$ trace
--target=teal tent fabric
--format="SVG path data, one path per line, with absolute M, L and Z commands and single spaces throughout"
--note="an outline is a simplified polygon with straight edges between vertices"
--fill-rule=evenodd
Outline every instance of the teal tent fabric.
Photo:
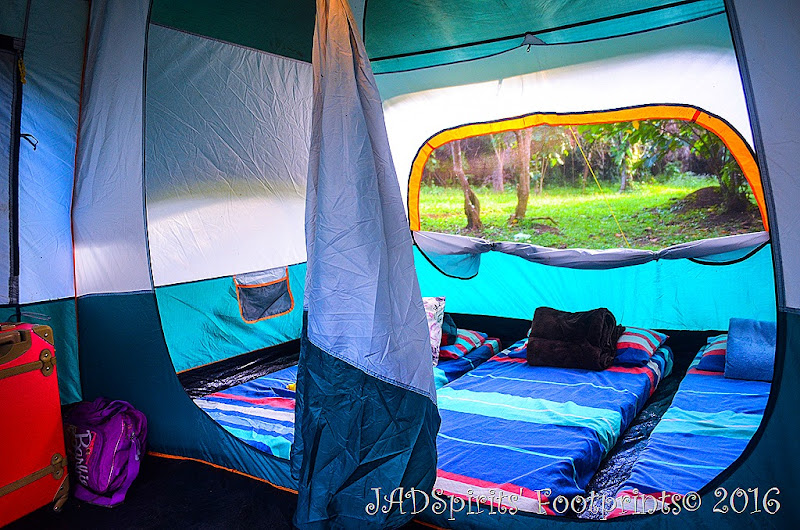
M 723 0 L 700 0 L 685 2 L 672 2 L 665 0 L 598 2 L 590 0 L 572 1 L 509 1 L 494 5 L 488 10 L 480 0 L 416 1 L 412 10 L 405 3 L 388 0 L 372 0 L 366 4 L 365 23 L 365 42 L 377 73 L 403 71 L 487 57 L 521 46 L 526 33 L 533 35 L 543 44 L 559 44 L 591 41 L 650 30 L 699 19 L 724 12 Z
M 289 266 L 289 284 L 294 302 L 294 307 L 289 313 L 252 323 L 246 322 L 242 316 L 233 277 L 226 277 L 155 288 L 162 329 L 175 370 L 179 372 L 244 353 L 295 340 L 300 336 L 302 321 L 302 304 L 306 264 Z
M 305 454 L 302 467 L 293 456 L 293 477 L 297 478 L 300 491 L 295 522 L 300 528 L 387 528 L 400 526 L 410 518 L 411 506 L 408 499 L 403 499 L 404 508 L 400 510 L 396 504 L 388 514 L 369 509 L 369 503 L 375 503 L 376 496 L 391 498 L 393 490 L 400 487 L 404 493 L 413 488 L 429 492 L 436 477 L 436 435 L 439 424 L 438 412 L 431 399 L 371 376 L 314 346 L 304 334 L 298 370 L 294 454 Z M 396 490 L 393 499 L 399 500 Z M 388 506 L 385 500 L 380 507 Z
M 62 404 L 74 403 L 82 400 L 82 394 L 78 347 L 76 308 L 76 302 L 74 298 L 24 305 L 21 309 L 21 319 L 26 322 L 50 326 L 54 330 L 55 350 L 57 361 L 58 380 L 60 397 Z
M 26 16 L 29 0 L 6 0 L 0 4 L 0 35 L 5 35 L 18 38 L 24 37 L 25 27 Z
M 292 450 L 292 476 L 298 480 L 298 504 L 294 522 L 299 528 L 379 528 L 399 526 L 410 518 L 410 500 L 404 496 L 392 509 L 371 514 L 366 505 L 371 491 L 379 490 L 388 495 L 397 487 L 431 490 L 435 478 L 436 460 L 435 438 L 439 423 L 435 400 L 430 341 L 412 254 L 412 242 L 387 139 L 380 99 L 350 8 L 345 0 L 319 0 L 313 50 L 314 95 L 306 213 L 307 277 L 305 297 L 306 319 L 298 369 L 295 441 Z
M 314 21 L 314 0 L 285 0 L 266 2 L 255 0 L 238 0 L 234 2 L 221 2 L 213 0 L 153 0 L 151 19 L 152 23 L 249 47 L 308 62 L 311 60 L 311 49 Z
M 622 325 L 664 329 L 703 330 L 725 330 L 731 316 L 761 320 L 774 320 L 776 313 L 771 249 L 769 245 L 742 261 L 728 265 L 702 264 L 686 259 L 652 261 L 644 264 L 605 270 L 584 270 L 550 266 L 530 262 L 518 256 L 492 252 L 481 255 L 480 271 L 474 278 L 466 280 L 448 277 L 436 269 L 417 251 L 416 262 L 423 296 L 446 296 L 446 310 L 450 312 L 527 319 L 531 319 L 535 308 L 542 305 L 569 311 L 582 311 L 600 307 L 608 307 Z
M 83 398 L 89 401 L 101 396 L 125 400 L 144 413 L 148 420 L 148 451 L 202 460 L 265 480 L 275 485 L 293 490 L 296 486 L 290 475 L 289 462 L 258 451 L 232 436 L 193 403 L 182 387 L 174 370 L 159 326 L 156 299 L 152 292 L 84 296 L 78 299 L 80 355 L 81 376 L 83 381 Z

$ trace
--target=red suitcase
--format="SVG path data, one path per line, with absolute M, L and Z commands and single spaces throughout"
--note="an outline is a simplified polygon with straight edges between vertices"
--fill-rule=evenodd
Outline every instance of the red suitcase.
M 1 324 L 0 329 L 0 527 L 5 525 L 53 501 L 57 511 L 67 499 L 68 489 L 66 459 L 53 342 L 53 333 L 50 327 L 25 324 Z

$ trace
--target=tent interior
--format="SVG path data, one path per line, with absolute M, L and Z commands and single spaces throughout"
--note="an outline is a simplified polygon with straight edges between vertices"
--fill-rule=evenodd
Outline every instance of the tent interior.
M 745 1 L 417 1 L 353 1 L 351 23 L 362 37 L 383 107 L 388 141 L 413 240 L 417 280 L 425 299 L 442 297 L 452 336 L 434 372 L 440 418 L 436 491 L 486 507 L 479 517 L 427 508 L 418 518 L 445 528 L 471 523 L 487 527 L 530 524 L 540 515 L 603 519 L 670 506 L 694 491 L 707 495 L 751 457 L 775 404 L 789 335 L 797 338 L 796 299 L 787 252 L 796 251 L 790 202 L 797 184 L 776 171 L 765 178 L 764 123 L 755 123 L 751 79 L 743 76 L 741 13 L 759 10 Z M 306 211 L 314 79 L 312 52 L 316 7 L 312 0 L 220 3 L 204 0 L 10 0 L 0 6 L 0 147 L 2 218 L 0 260 L 10 280 L 0 285 L 3 320 L 45 323 L 55 330 L 62 404 L 104 396 L 128 400 L 148 416 L 152 452 L 197 459 L 296 491 L 290 460 L 295 433 L 295 391 L 307 286 Z M 435 150 L 476 136 L 551 126 L 574 127 L 602 123 L 638 123 L 644 120 L 691 121 L 719 138 L 741 169 L 762 226 L 745 233 L 686 241 L 654 248 L 551 248 L 532 239 L 505 241 L 426 229 L 425 167 Z M 607 307 L 647 357 L 598 371 L 529 365 L 528 339 L 533 312 L 542 306 L 575 312 Z M 709 368 L 724 350 L 733 318 L 778 327 L 767 379 L 726 377 L 727 365 Z M 771 468 L 735 486 L 769 489 L 780 472 Z M 604 494 L 602 504 L 568 502 L 591 491 Z M 626 511 L 613 501 L 625 495 L 633 499 Z M 785 238 L 783 259 L 776 244 L 776 229 Z M 759 456 L 784 439 L 779 430 Z M 343 270 L 340 281 L 346 285 L 353 271 Z

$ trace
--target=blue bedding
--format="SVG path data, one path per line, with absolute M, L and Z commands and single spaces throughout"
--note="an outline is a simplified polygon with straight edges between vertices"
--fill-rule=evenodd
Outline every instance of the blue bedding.
M 500 351 L 500 343 L 498 339 L 488 338 L 481 346 L 467 353 L 462 357 L 458 359 L 441 359 L 436 367 L 434 367 L 434 378 L 437 389 L 459 378 L 475 368 L 495 355 Z
M 279 458 L 289 459 L 294 436 L 294 418 L 295 394 L 293 385 L 297 378 L 297 366 L 292 366 L 219 392 L 195 399 L 195 403 L 209 414 L 215 421 L 232 434 L 250 445 Z M 500 348 L 500 343 L 495 339 L 488 339 L 479 347 L 467 353 L 462 358 L 442 360 L 434 369 L 437 388 L 460 377 L 496 354 Z
M 608 516 L 613 517 L 660 507 L 662 500 L 669 504 L 673 494 L 685 495 L 690 492 L 696 492 L 729 466 L 740 456 L 761 422 L 767 402 L 771 385 L 767 382 L 726 378 L 723 372 L 701 371 L 697 367 L 707 345 L 698 354 L 680 385 L 671 405 L 652 433 L 647 445 L 634 465 L 631 476 L 622 486 L 617 494 L 617 506 Z M 634 497 L 633 489 L 650 496 L 646 501 L 640 496 L 634 501 L 623 501 L 624 496 Z
M 563 494 L 568 498 L 585 492 L 586 486 L 603 458 L 652 394 L 660 380 L 671 371 L 672 355 L 668 348 L 660 348 L 646 366 L 634 368 L 615 366 L 603 371 L 594 371 L 528 366 L 525 360 L 526 344 L 521 341 L 438 391 L 438 405 L 442 421 L 437 444 L 439 456 L 436 488 L 449 495 L 476 498 L 483 495 L 492 502 L 534 513 L 554 513 L 544 502 Z M 516 501 L 509 502 L 509 494 L 520 495 Z M 498 498 L 500 491 L 505 493 L 505 501 Z
M 274 456 L 288 460 L 294 437 L 294 410 L 295 406 L 294 391 L 289 389 L 288 385 L 296 382 L 297 366 L 292 366 L 266 375 L 260 378 L 194 400 L 196 404 L 212 417 L 218 423 L 229 432 L 246 443 Z

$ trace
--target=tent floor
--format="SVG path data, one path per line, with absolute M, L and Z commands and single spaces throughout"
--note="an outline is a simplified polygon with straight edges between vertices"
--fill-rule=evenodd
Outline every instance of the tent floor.
M 117 529 L 173 529 L 177 528 L 210 529 L 251 528 L 292 529 L 291 523 L 296 504 L 296 496 L 261 482 L 198 462 L 168 459 L 148 455 L 144 458 L 139 476 L 130 489 L 124 503 L 111 509 L 89 505 L 71 498 L 60 513 L 54 513 L 50 505 L 38 510 L 9 525 L 5 530 L 96 528 Z M 412 530 L 423 526 L 412 523 L 405 527 Z

